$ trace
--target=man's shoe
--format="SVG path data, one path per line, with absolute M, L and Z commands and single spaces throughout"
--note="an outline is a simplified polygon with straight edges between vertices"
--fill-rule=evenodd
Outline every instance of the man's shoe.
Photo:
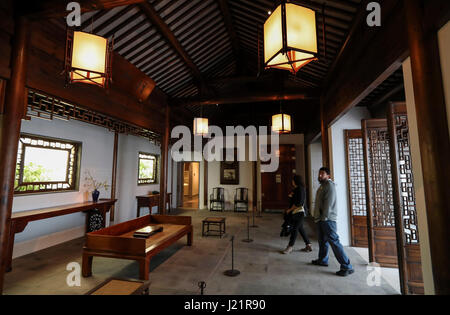
M 348 276 L 354 273 L 354 269 L 349 269 L 347 270 L 341 270 L 337 272 L 336 271 L 336 275 L 344 277 Z
M 288 246 L 284 251 L 281 252 L 284 254 L 289 254 L 293 251 L 293 247 L 292 246 Z
M 313 260 L 312 263 L 314 265 L 322 266 L 324 267 L 328 267 L 328 264 L 326 263 L 324 263 L 318 260 Z
M 307 246 L 299 251 L 306 252 L 312 252 L 312 250 L 313 250 L 311 245 L 305 245 Z

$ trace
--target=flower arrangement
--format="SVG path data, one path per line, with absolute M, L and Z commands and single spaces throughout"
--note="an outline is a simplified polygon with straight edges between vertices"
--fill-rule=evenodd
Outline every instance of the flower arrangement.
M 108 190 L 109 186 L 107 182 L 107 181 L 100 182 L 100 181 L 95 180 L 90 171 L 88 170 L 87 169 L 85 179 L 86 183 L 83 185 L 88 188 L 92 188 L 95 190 L 97 190 L 103 187 L 106 191 Z

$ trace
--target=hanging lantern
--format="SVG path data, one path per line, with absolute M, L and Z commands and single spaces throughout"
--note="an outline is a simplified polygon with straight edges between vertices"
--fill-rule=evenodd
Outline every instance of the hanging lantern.
M 194 118 L 194 122 L 193 129 L 194 135 L 199 136 L 203 136 L 208 134 L 209 132 L 208 119 L 206 118 Z
M 292 125 L 291 124 L 291 116 L 286 114 L 278 114 L 272 116 L 272 131 L 280 134 L 289 133 L 291 132 Z
M 264 24 L 264 58 L 265 68 L 274 68 L 288 70 L 295 74 L 299 71 L 298 70 L 312 61 L 318 60 L 317 34 L 316 23 L 316 15 L 314 10 L 297 5 L 292 3 L 288 3 L 284 0 L 273 12 Z
M 93 34 L 77 31 L 68 30 L 67 35 L 66 50 L 65 67 L 69 83 L 82 83 L 93 84 L 102 87 L 106 87 L 111 78 L 112 48 L 112 42 L 108 43 L 108 39 Z

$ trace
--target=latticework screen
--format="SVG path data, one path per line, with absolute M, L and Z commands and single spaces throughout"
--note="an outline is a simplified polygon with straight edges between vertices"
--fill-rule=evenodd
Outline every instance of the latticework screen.
M 347 135 L 348 178 L 349 180 L 351 212 L 353 216 L 366 216 L 367 212 L 366 207 L 365 176 L 364 171 L 364 160 L 363 141 L 361 132 L 358 133 L 354 132 L 350 135 L 350 131 Z

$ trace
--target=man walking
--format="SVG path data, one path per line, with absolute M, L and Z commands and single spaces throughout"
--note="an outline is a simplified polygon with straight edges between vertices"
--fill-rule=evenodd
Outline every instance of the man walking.
M 337 211 L 337 203 L 335 183 L 330 178 L 330 170 L 325 167 L 320 169 L 318 180 L 321 184 L 317 192 L 315 202 L 315 206 L 313 215 L 314 219 L 318 226 L 319 248 L 319 258 L 312 261 L 312 264 L 322 266 L 328 266 L 328 249 L 330 244 L 336 258 L 341 265 L 340 269 L 336 274 L 344 277 L 354 273 L 354 271 L 349 259 L 346 254 L 343 247 L 340 242 L 336 227 Z

